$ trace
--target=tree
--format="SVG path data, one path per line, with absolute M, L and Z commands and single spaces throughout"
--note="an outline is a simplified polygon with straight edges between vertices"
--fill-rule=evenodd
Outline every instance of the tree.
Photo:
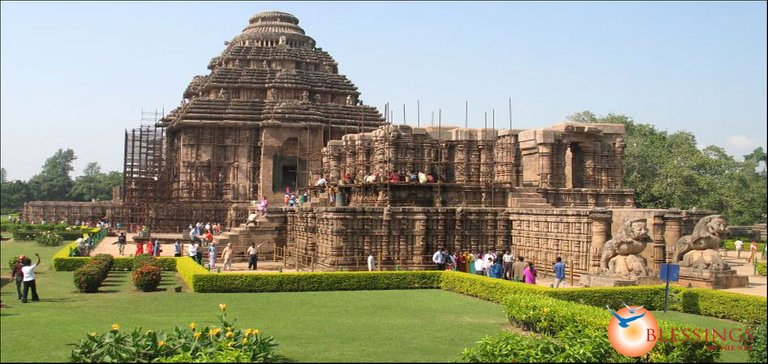
M 112 188 L 122 183 L 122 174 L 118 172 L 110 172 L 107 174 L 101 173 L 101 167 L 95 162 L 91 162 L 86 167 L 82 176 L 77 177 L 70 192 L 70 197 L 75 200 L 83 201 L 100 200 L 112 200 Z
M 623 160 L 624 187 L 634 189 L 636 206 L 640 208 L 668 208 L 675 207 L 685 209 L 697 208 L 717 211 L 727 216 L 731 225 L 750 224 L 763 220 L 766 209 L 766 154 L 761 147 L 745 156 L 743 162 L 737 161 L 720 147 L 714 146 L 698 149 L 694 135 L 685 131 L 670 133 L 657 130 L 653 125 L 637 123 L 625 115 L 610 114 L 601 118 L 588 110 L 567 117 L 573 121 L 587 123 L 606 123 L 623 124 L 625 128 L 625 148 Z
M 0 210 L 3 214 L 21 210 L 24 203 L 30 201 L 32 198 L 32 194 L 27 183 L 23 181 L 16 180 L 9 182 L 3 182 L 0 189 Z
M 47 200 L 51 201 L 64 200 L 68 198 L 73 182 L 68 174 L 73 170 L 72 163 L 76 158 L 72 149 L 61 150 L 60 148 L 52 157 L 48 158 L 44 164 L 41 173 L 34 176 L 29 180 L 29 185 L 34 194 L 34 199 L 39 200 Z
M 0 183 L 6 183 L 7 181 L 7 172 L 5 168 L 0 168 Z

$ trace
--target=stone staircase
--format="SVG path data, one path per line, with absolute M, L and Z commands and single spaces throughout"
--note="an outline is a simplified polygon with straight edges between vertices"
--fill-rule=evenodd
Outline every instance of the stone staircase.
M 550 209 L 554 207 L 548 203 L 545 198 L 538 193 L 535 188 L 518 188 L 508 194 L 508 206 L 512 208 L 521 208 L 544 209 Z
M 265 259 L 273 254 L 276 246 L 285 240 L 285 224 L 278 220 L 260 217 L 256 222 L 256 225 L 251 224 L 247 226 L 243 223 L 236 227 L 231 228 L 230 231 L 224 232 L 220 235 L 215 237 L 214 241 L 221 251 L 228 243 L 232 243 L 232 247 L 235 252 L 235 256 L 234 261 L 247 261 L 247 257 L 245 253 L 249 246 L 254 242 L 259 249 L 258 251 L 260 260 Z

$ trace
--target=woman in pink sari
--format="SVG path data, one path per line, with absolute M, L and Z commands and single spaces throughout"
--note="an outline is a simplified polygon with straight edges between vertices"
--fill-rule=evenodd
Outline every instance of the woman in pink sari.
M 527 267 L 525 267 L 523 274 L 525 283 L 535 284 L 536 277 L 537 273 L 533 263 L 529 262 Z

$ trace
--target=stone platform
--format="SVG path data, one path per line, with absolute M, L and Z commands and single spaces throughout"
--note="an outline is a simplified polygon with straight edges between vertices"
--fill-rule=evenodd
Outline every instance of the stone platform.
M 634 278 L 628 277 L 593 274 L 582 274 L 580 280 L 579 284 L 588 287 L 620 287 L 627 286 L 650 285 L 663 283 L 660 280 L 654 277 L 642 277 Z
M 706 270 L 687 267 L 681 267 L 680 270 L 679 280 L 677 284 L 688 287 L 723 289 L 745 287 L 749 286 L 749 280 L 747 276 L 737 274 L 736 270 L 716 271 Z

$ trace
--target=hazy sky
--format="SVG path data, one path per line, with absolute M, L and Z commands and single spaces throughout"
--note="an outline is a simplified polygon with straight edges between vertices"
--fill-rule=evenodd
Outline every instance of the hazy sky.
M 414 3 L 362 2 L 302 2 L 34 3 L 2 2 L 1 6 L 1 163 L 11 179 L 27 179 L 39 172 L 45 160 L 59 148 L 73 148 L 77 157 L 73 176 L 80 175 L 87 162 L 98 161 L 103 171 L 122 170 L 124 131 L 141 125 L 141 110 L 169 110 L 178 105 L 185 88 L 194 75 L 208 74 L 207 63 L 224 49 L 224 43 L 240 33 L 254 13 L 267 10 L 288 11 L 299 18 L 301 27 L 339 63 L 339 72 L 348 76 L 362 93 L 361 100 L 382 110 L 387 101 L 394 107 L 396 124 L 402 121 L 402 104 L 407 104 L 407 123 L 416 125 L 416 101 L 421 100 L 421 125 L 430 123 L 431 112 L 442 108 L 443 124 L 463 125 L 465 101 L 469 102 L 469 126 L 482 127 L 484 113 L 496 109 L 496 127 L 509 127 L 508 98 L 512 98 L 514 128 L 548 127 L 579 111 L 590 110 L 599 115 L 621 113 L 670 132 L 685 130 L 693 133 L 701 147 L 715 143 L 739 158 L 758 146 L 766 147 L 766 2 L 550 2 L 418 2 Z

